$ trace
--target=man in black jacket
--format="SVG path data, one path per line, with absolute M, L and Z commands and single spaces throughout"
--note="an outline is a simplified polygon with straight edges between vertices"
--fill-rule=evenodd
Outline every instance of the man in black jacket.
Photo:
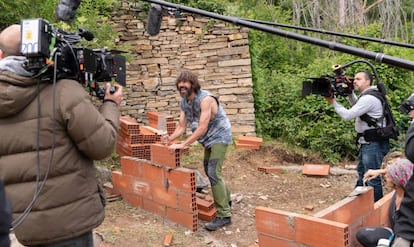
M 10 231 L 12 218 L 11 215 L 11 210 L 9 202 L 5 194 L 4 185 L 2 180 L 0 178 L 0 246 L 2 247 L 6 247 L 10 246 L 9 229 Z
M 413 246 L 414 238 L 414 176 L 411 177 L 406 186 L 405 189 L 404 197 L 400 205 L 399 211 L 396 215 L 394 231 L 396 236 L 393 247 L 406 247 Z M 414 162 L 414 120 L 406 133 L 405 146 L 405 154 L 408 159 L 412 162 Z M 406 101 L 410 106 L 414 106 L 414 93 Z M 409 110 L 410 110 L 409 114 L 412 119 L 414 119 L 414 107 L 410 107 Z

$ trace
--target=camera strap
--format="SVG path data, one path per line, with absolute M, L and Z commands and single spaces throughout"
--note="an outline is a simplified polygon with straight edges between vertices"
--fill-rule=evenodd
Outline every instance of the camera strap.
M 385 113 L 386 102 L 385 95 L 377 90 L 371 89 L 362 94 L 361 96 L 366 95 L 371 95 L 377 98 L 381 101 L 382 109 L 383 109 L 382 116 L 379 118 L 375 118 L 370 116 L 366 113 L 361 116 L 360 115 L 360 119 L 364 121 L 371 127 L 384 127 L 383 124 L 383 120 L 385 116 L 386 112 Z
M 366 141 L 374 141 L 387 140 L 391 138 L 397 140 L 399 135 L 399 132 L 397 127 L 390 107 L 385 95 L 383 91 L 373 90 L 368 90 L 361 95 L 372 95 L 380 100 L 383 108 L 383 112 L 382 117 L 377 119 L 369 116 L 365 114 L 360 117 L 363 121 L 367 122 L 369 127 L 374 127 L 374 129 L 369 129 L 365 131 L 362 135 Z M 384 117 L 385 119 L 385 127 L 384 124 Z M 378 126 L 378 121 L 381 123 Z

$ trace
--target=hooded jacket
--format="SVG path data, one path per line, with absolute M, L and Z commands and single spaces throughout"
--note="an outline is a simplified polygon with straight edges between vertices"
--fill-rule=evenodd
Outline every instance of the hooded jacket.
M 120 114 L 118 106 L 112 102 L 104 102 L 98 110 L 91 102 L 89 96 L 78 81 L 63 79 L 54 84 L 50 82 L 40 82 L 8 71 L 0 70 L 0 177 L 5 183 L 7 195 L 12 205 L 14 223 L 18 224 L 14 229 L 17 239 L 24 245 L 46 244 L 64 240 L 81 235 L 100 225 L 104 218 L 104 196 L 97 180 L 93 160 L 100 160 L 110 155 L 115 149 Z M 34 205 L 30 203 L 35 198 Z

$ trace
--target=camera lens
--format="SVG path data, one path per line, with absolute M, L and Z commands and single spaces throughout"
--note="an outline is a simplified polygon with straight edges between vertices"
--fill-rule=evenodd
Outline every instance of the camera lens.
M 409 114 L 413 109 L 414 111 L 414 94 L 411 94 L 407 99 L 403 101 L 399 108 L 400 111 L 405 114 Z

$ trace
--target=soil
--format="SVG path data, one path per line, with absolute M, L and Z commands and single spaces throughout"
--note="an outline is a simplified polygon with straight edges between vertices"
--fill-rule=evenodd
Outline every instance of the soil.
M 96 230 L 103 239 L 101 246 L 118 246 L 122 247 L 131 246 L 163 246 L 164 237 L 172 232 L 173 238 L 170 246 L 177 246 L 246 247 L 258 242 L 254 216 L 255 207 L 262 206 L 309 215 L 313 215 L 346 197 L 352 192 L 357 178 L 355 167 L 356 161 L 343 162 L 331 167 L 330 175 L 325 177 L 301 175 L 304 163 L 317 164 L 325 163 L 314 154 L 308 155 L 293 151 L 278 144 L 272 143 L 264 145 L 258 150 L 235 149 L 231 148 L 227 154 L 222 173 L 232 193 L 232 224 L 214 232 L 210 232 L 204 229 L 205 222 L 200 220 L 197 232 L 193 232 L 181 226 L 138 208 L 132 207 L 122 200 L 108 202 L 106 209 L 106 220 Z M 200 152 L 199 158 L 182 162 L 182 166 L 193 169 L 197 169 L 204 175 L 200 162 L 202 155 L 201 148 L 191 147 L 189 153 Z M 283 168 L 282 172 L 266 173 L 257 169 L 258 166 L 277 166 Z

